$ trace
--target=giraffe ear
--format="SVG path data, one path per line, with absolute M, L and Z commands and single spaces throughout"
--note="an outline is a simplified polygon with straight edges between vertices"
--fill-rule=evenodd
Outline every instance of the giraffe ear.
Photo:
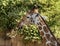
M 46 20 L 49 18 L 46 16 L 42 16 L 43 19 Z

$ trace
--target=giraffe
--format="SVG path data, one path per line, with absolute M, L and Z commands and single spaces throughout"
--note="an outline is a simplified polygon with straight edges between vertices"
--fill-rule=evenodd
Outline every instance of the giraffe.
M 31 11 L 30 12 L 26 14 L 27 15 L 22 18 L 22 20 L 19 22 L 18 28 L 20 28 L 21 29 L 23 25 L 27 24 L 28 26 L 29 24 L 35 24 L 37 26 L 38 30 L 39 31 L 42 38 L 42 41 L 44 45 L 43 46 L 60 46 L 60 44 L 57 41 L 55 37 L 52 33 L 49 27 L 48 26 L 45 21 L 44 18 L 41 15 L 39 15 L 38 10 L 35 10 L 35 9 L 38 9 L 34 7 L 33 9 L 33 11 Z M 34 8 L 35 8 L 35 9 Z

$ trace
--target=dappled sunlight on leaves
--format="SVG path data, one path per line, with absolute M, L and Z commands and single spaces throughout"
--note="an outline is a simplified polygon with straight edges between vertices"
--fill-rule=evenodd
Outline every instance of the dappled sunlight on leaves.
M 23 39 L 24 37 L 24 40 L 29 40 L 27 41 L 31 40 L 29 41 L 34 40 L 41 40 L 41 36 L 39 34 L 38 30 L 35 25 L 29 25 L 31 26 L 24 25 L 23 28 L 18 30 L 18 33 L 23 36 L 24 35 Z

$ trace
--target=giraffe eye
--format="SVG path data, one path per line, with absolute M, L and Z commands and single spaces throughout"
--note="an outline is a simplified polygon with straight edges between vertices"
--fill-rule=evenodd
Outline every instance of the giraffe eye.
M 38 17 L 39 15 L 38 14 L 34 17 Z
M 18 28 L 20 29 L 24 28 L 22 27 L 22 26 Z
M 28 16 L 27 18 L 29 18 Z

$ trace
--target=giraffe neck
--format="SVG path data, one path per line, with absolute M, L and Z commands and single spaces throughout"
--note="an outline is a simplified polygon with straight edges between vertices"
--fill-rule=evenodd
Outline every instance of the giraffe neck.
M 47 46 L 59 46 L 57 45 L 58 43 L 55 38 L 54 36 L 47 26 L 44 20 L 41 16 L 38 15 L 40 14 L 33 14 L 32 16 L 31 14 L 32 21 L 31 22 L 38 26 L 38 31 L 39 29 L 40 34 L 42 37 L 43 41 L 46 45 Z
M 43 26 L 39 26 L 39 30 L 43 40 L 44 43 L 45 41 L 46 46 L 57 46 L 57 41 L 56 40 L 51 33 L 47 28 L 46 25 L 41 25 Z

